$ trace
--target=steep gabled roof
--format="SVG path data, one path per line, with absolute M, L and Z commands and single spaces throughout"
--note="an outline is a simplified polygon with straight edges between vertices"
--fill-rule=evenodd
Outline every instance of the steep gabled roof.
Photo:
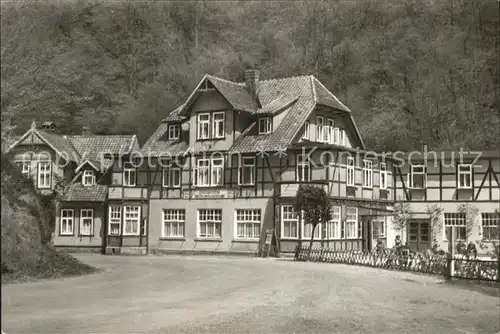
M 349 108 L 348 108 L 333 94 L 318 80 L 314 77 L 313 81 L 315 93 L 316 101 L 317 103 L 337 109 L 343 111 L 350 112 Z
M 174 156 L 182 154 L 188 149 L 188 145 L 185 141 L 177 140 L 166 140 L 164 135 L 168 130 L 168 123 L 162 123 L 151 137 L 147 141 L 142 147 L 141 152 L 144 155 L 152 156 L 169 155 Z
M 139 146 L 135 135 L 75 135 L 71 136 L 68 136 L 68 139 L 78 152 L 83 159 L 99 160 L 103 154 L 120 155 L 126 155 L 138 150 Z

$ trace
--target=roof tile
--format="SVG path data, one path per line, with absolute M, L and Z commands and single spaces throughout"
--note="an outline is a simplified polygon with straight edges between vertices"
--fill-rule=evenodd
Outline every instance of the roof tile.
M 104 185 L 84 186 L 80 183 L 74 183 L 69 185 L 64 194 L 61 196 L 61 201 L 71 202 L 69 201 L 90 202 L 101 202 L 106 201 L 108 194 L 108 187 Z

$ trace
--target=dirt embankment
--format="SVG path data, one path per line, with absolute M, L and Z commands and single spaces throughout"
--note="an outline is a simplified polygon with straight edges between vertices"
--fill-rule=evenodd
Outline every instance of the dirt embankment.
M 54 223 L 52 198 L 41 196 L 36 193 L 32 182 L 24 178 L 6 155 L 2 154 L 1 159 L 1 220 L 2 244 L 1 263 L 2 283 L 37 278 L 44 278 L 83 274 L 93 272 L 94 268 L 84 264 L 69 255 L 55 251 L 50 244 L 51 233 L 53 229 Z

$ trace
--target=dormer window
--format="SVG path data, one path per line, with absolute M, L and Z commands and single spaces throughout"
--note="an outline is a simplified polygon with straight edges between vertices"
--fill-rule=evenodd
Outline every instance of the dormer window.
M 259 134 L 268 134 L 272 132 L 272 121 L 271 117 L 264 117 L 259 119 Z
M 82 180 L 82 184 L 85 186 L 90 186 L 94 185 L 96 180 L 95 173 L 93 170 L 85 170 L 83 173 Z
M 168 130 L 168 139 L 171 140 L 179 139 L 180 132 L 180 128 L 179 124 L 172 124 L 174 125 L 169 125 Z

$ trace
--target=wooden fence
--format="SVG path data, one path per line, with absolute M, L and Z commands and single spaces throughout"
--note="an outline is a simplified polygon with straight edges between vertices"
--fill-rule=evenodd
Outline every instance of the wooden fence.
M 328 248 L 313 248 L 309 255 L 309 247 L 305 246 L 297 246 L 295 253 L 295 260 L 300 261 L 305 261 L 338 263 L 367 266 L 395 270 L 408 271 L 441 276 L 449 276 L 449 260 L 446 256 L 440 255 L 429 255 L 421 253 L 399 253 L 391 250 L 387 250 L 380 252 L 340 251 Z M 464 259 L 454 259 L 454 272 L 451 277 L 490 281 L 499 281 L 498 261 L 487 261 Z

